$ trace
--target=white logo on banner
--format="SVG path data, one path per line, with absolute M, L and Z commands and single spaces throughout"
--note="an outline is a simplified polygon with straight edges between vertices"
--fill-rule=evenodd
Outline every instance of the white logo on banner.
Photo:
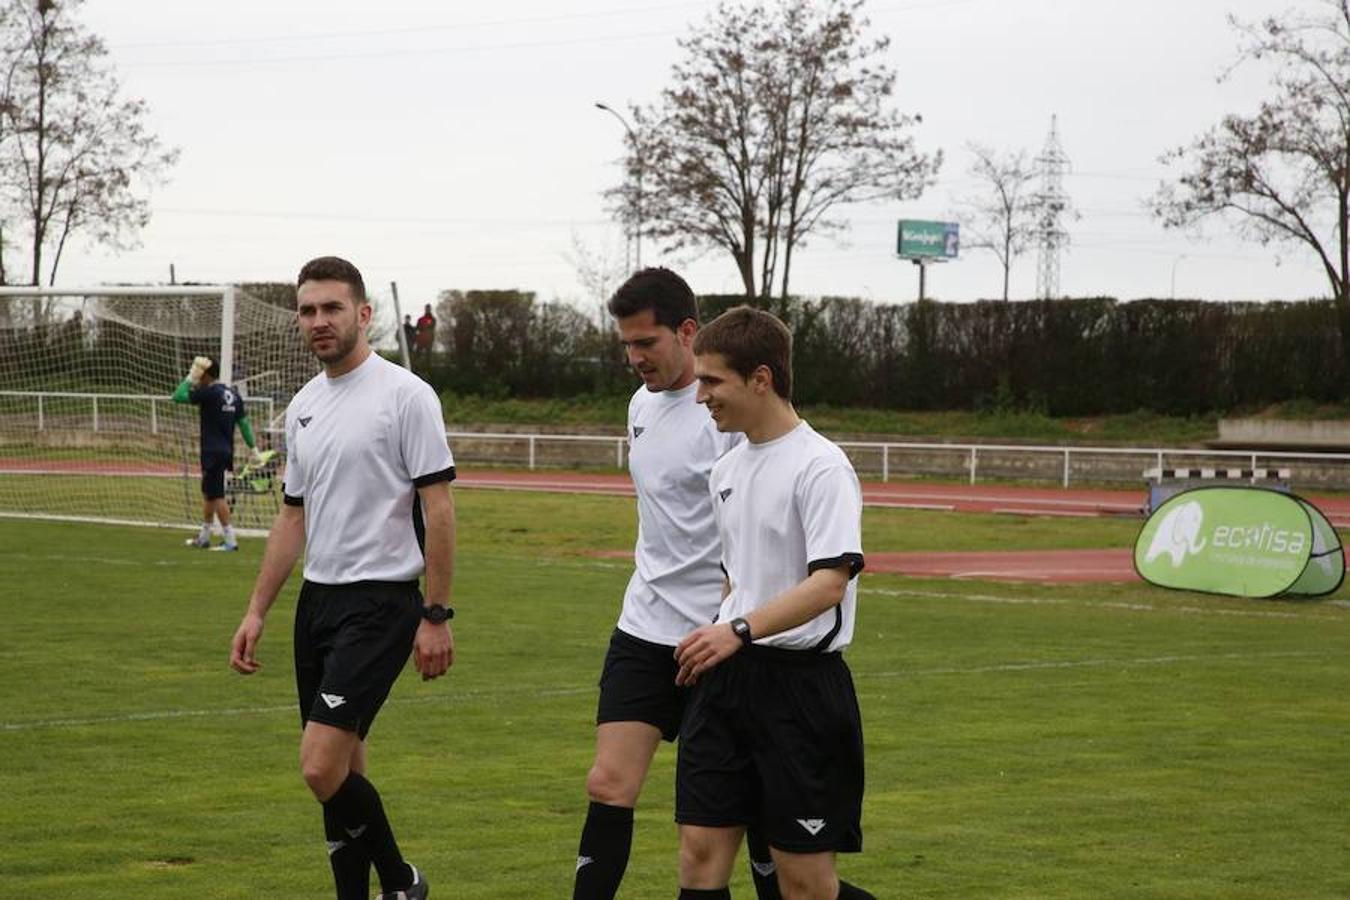
M 1145 557 L 1145 562 L 1151 562 L 1163 554 L 1171 555 L 1173 567 L 1179 567 L 1188 555 L 1198 553 L 1205 548 L 1206 541 L 1199 536 L 1204 514 L 1200 503 L 1193 500 L 1180 505 L 1165 516 L 1159 525 Z

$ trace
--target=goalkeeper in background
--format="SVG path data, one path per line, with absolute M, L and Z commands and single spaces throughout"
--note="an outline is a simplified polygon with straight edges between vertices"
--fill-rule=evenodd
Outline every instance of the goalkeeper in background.
M 198 535 L 186 542 L 192 548 L 234 551 L 238 549 L 228 504 L 225 498 L 225 472 L 233 469 L 233 432 L 237 424 L 246 445 L 251 449 L 253 464 L 261 464 L 261 458 L 242 398 L 232 387 L 219 382 L 219 364 L 207 357 L 199 356 L 193 360 L 188 376 L 180 383 L 172 396 L 174 402 L 199 406 L 200 417 L 200 454 L 203 521 Z M 220 521 L 224 537 L 224 544 L 211 548 L 210 539 L 213 517 Z

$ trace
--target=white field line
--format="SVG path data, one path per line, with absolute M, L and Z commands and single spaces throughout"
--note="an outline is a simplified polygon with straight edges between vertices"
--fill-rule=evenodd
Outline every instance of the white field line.
M 1092 518 L 1100 517 L 1098 513 L 1072 510 L 1032 508 L 995 508 L 991 510 L 995 514 L 1030 516 L 1046 516 Z
M 872 493 L 873 497 L 900 500 L 949 501 L 955 503 L 968 502 L 994 504 L 1020 503 L 1037 506 L 1072 508 L 1106 509 L 1123 512 L 1140 512 L 1143 502 L 1132 503 L 1127 501 L 1105 499 L 1036 497 L 949 493 L 908 493 L 902 490 L 890 491 L 880 486 L 864 488 L 864 494 Z
M 907 678 L 946 675 L 973 675 L 1042 670 L 1057 670 L 1083 668 L 1160 666 L 1194 662 L 1245 661 L 1261 658 L 1297 657 L 1319 657 L 1327 654 L 1311 652 L 1201 654 L 1130 658 L 1019 662 L 967 667 L 950 667 L 873 672 L 855 671 L 855 677 L 868 679 Z M 274 706 L 163 710 L 96 717 L 48 719 L 16 722 L 0 722 L 0 733 L 4 733 L 212 717 L 232 717 L 281 713 L 297 714 L 296 704 Z M 413 705 L 483 700 L 495 701 L 511 695 L 539 698 L 583 695 L 598 690 L 593 685 L 583 687 L 550 689 L 482 690 L 461 691 L 452 689 L 446 695 L 390 700 L 385 705 Z
M 15 732 L 36 730 L 212 717 L 230 717 L 271 714 L 284 712 L 298 715 L 297 703 L 282 705 L 248 707 L 158 710 L 96 717 L 49 719 L 15 722 L 0 722 L 0 732 Z M 588 693 L 596 688 L 586 687 L 532 690 L 528 689 L 483 691 L 454 689 L 446 695 L 414 698 L 392 698 L 383 705 L 414 705 L 487 699 L 495 700 L 505 695 L 525 695 L 536 698 L 567 696 Z
M 1177 655 L 1123 659 L 1101 658 L 1074 660 L 997 664 L 985 666 L 938 668 L 877 672 L 855 671 L 854 675 L 860 679 L 873 678 L 900 678 L 941 675 L 960 675 L 1085 668 L 1158 666 L 1194 662 L 1204 662 L 1266 658 L 1296 658 L 1319 657 L 1327 654 L 1308 651 L 1273 652 Z
M 126 520 L 111 518 L 61 514 L 25 513 L 0 511 L 0 519 L 9 519 L 107 525 L 116 525 L 122 527 L 142 527 L 184 531 L 195 531 L 200 524 L 176 523 L 155 523 L 133 520 Z M 265 529 L 237 527 L 236 534 L 240 536 L 253 537 L 266 537 L 269 532 Z
M 862 587 L 860 593 L 927 599 L 958 600 L 967 602 L 1012 605 L 1077 605 L 1087 608 L 1103 608 L 1133 612 L 1177 613 L 1192 615 L 1208 615 L 1303 621 L 1330 621 L 1342 623 L 1350 621 L 1350 617 L 1334 615 L 1320 615 L 1291 612 L 1160 605 L 1114 601 L 1069 600 L 1056 598 L 1019 597 L 949 592 Z M 1330 601 L 1329 606 L 1350 607 L 1350 603 L 1342 601 Z

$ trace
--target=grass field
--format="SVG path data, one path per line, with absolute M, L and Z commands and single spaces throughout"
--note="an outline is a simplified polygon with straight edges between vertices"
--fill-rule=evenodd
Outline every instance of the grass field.
M 857 638 L 849 653 L 864 714 L 868 759 L 864 854 L 841 860 L 843 874 L 884 898 L 1329 898 L 1350 896 L 1350 819 L 1343 810 L 1350 783 L 1350 609 L 1345 594 L 1314 603 L 1257 602 L 1166 592 L 1141 586 L 998 585 L 864 575 Z M 297 581 L 274 608 L 261 651 L 265 671 L 247 680 L 227 670 L 227 648 L 261 555 L 261 541 L 246 541 L 240 554 L 194 554 L 180 546 L 184 532 L 0 520 L 0 837 L 0 898 L 60 896 L 93 899 L 331 897 L 318 811 L 298 777 L 289 631 Z M 437 898 L 553 898 L 568 897 L 591 751 L 596 676 L 628 572 L 626 563 L 589 558 L 582 551 L 628 547 L 634 532 L 630 499 L 464 491 L 458 493 L 461 529 L 456 626 L 458 661 L 449 678 L 429 685 L 404 675 L 371 735 L 371 766 L 408 856 L 427 872 Z M 1129 545 L 1136 525 L 1112 520 L 1057 520 L 869 509 L 864 542 L 869 551 Z M 673 898 L 676 892 L 671 748 L 662 749 L 644 795 L 623 898 Z M 742 864 L 732 885 L 736 897 L 753 896 Z

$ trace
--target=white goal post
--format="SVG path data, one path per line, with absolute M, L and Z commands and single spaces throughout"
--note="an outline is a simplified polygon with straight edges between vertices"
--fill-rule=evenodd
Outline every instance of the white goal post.
M 0 516 L 162 525 L 189 525 L 200 521 L 198 408 L 171 399 L 195 356 L 205 355 L 220 363 L 220 380 L 239 392 L 260 445 L 281 451 L 283 414 L 291 397 L 319 368 L 300 337 L 293 310 L 269 304 L 229 285 L 193 286 L 44 288 L 0 286 Z M 237 526 L 265 529 L 280 498 L 279 463 L 245 471 L 248 455 L 236 431 L 236 472 L 227 485 Z

